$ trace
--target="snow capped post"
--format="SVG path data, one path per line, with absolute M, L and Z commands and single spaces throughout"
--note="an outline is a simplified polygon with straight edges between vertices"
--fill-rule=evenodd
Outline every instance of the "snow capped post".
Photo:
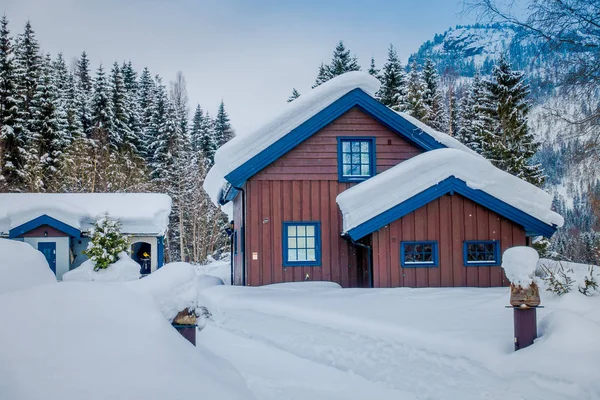
M 536 250 L 530 247 L 522 246 L 518 246 L 509 249 L 505 251 L 502 259 L 502 267 L 511 283 L 510 287 L 511 291 L 510 303 L 514 313 L 514 339 L 515 351 L 526 347 L 532 344 L 537 337 L 537 331 L 536 310 L 539 306 L 540 302 L 539 288 L 534 280 L 534 274 L 538 264 L 539 256 Z

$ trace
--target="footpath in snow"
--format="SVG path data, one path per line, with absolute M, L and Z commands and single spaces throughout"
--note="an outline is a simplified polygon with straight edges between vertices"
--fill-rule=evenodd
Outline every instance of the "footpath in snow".
M 515 353 L 512 341 L 512 310 L 504 308 L 509 299 L 508 288 L 396 289 L 341 289 L 336 284 L 315 282 L 276 285 L 254 288 L 220 286 L 202 290 L 203 300 L 213 313 L 213 319 L 197 337 L 198 341 L 236 366 L 257 398 L 262 399 L 515 399 L 600 399 L 600 298 L 587 298 L 576 292 L 559 299 L 542 294 L 545 307 L 538 314 L 540 337 L 533 346 Z

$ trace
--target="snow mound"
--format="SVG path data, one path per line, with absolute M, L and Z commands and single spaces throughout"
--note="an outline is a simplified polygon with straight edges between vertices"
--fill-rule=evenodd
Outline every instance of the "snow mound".
M 132 400 L 159 399 L 186 399 L 197 398 L 233 400 L 254 398 L 233 366 L 204 348 L 201 341 L 196 349 L 164 320 L 163 315 L 145 298 L 118 284 L 65 283 L 55 285 L 46 285 L 0 295 L 0 319 L 7 322 L 0 330 L 0 391 L 2 399 L 21 400 L 44 400 L 48 399 L 79 400 L 127 399 Z
M 502 266 L 510 282 L 515 285 L 519 285 L 524 288 L 528 288 L 534 279 L 534 275 L 538 265 L 539 257 L 538 252 L 533 248 L 525 246 L 518 246 L 507 249 L 503 254 L 502 259 Z
M 213 258 L 209 256 L 207 264 L 200 265 L 195 263 L 194 266 L 198 275 L 207 275 L 219 278 L 223 283 L 229 285 L 231 281 L 231 265 L 229 259 L 214 260 Z
M 461 150 L 453 149 L 439 149 L 423 153 L 397 165 L 388 170 L 350 188 L 338 195 L 336 200 L 343 214 L 343 231 L 346 232 L 452 176 L 465 181 L 470 188 L 480 190 L 550 225 L 563 226 L 563 218 L 551 210 L 552 196 L 535 186 L 497 168 L 483 158 Z
M 0 293 L 19 290 L 39 285 L 56 283 L 56 277 L 52 272 L 43 254 L 35 249 L 29 244 L 12 240 L 4 239 L 0 239 Z
M 95 220 L 108 213 L 112 219 L 119 219 L 124 234 L 146 234 L 161 235 L 165 233 L 168 225 L 168 218 L 171 211 L 171 199 L 167 194 L 145 193 L 2 193 L 0 197 L 0 234 L 8 234 L 10 230 L 24 223 L 43 215 L 48 215 L 81 231 L 89 231 L 92 227 Z
M 215 163 L 209 172 L 204 182 L 204 189 L 217 205 L 221 190 L 226 183 L 225 176 L 280 139 L 309 119 L 346 94 L 357 88 L 372 96 L 379 90 L 381 84 L 377 79 L 365 72 L 353 71 L 336 77 L 313 89 L 292 102 L 287 104 L 284 111 L 252 132 L 237 136 L 217 150 L 215 157 Z
M 172 321 L 175 316 L 181 311 L 187 308 L 194 311 L 198 305 L 198 290 L 200 286 L 199 278 L 193 265 L 185 262 L 173 262 L 165 265 L 156 271 L 140 280 L 128 283 L 129 287 L 135 291 L 151 296 L 167 320 Z
M 200 275 L 198 278 L 198 287 L 199 289 L 203 289 L 215 286 L 220 286 L 224 285 L 224 283 L 222 279 L 218 277 L 209 275 Z
M 95 263 L 91 260 L 87 260 L 78 267 L 68 272 L 63 275 L 63 281 L 108 281 L 112 282 L 136 280 L 140 278 L 140 265 L 131 259 L 127 253 L 121 252 L 118 256 L 118 260 L 107 268 L 94 271 Z

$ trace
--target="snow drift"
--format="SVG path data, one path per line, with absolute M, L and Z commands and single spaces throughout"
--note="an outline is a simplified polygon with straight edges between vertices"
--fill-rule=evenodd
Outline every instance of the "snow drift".
M 140 278 L 140 265 L 131 259 L 127 253 L 121 252 L 118 256 L 118 260 L 105 269 L 100 269 L 94 272 L 95 264 L 93 261 L 88 259 L 78 267 L 66 273 L 62 277 L 63 281 L 108 281 L 112 282 L 136 280 Z
M 0 397 L 13 400 L 33 400 L 60 399 L 64 400 L 149 399 L 176 399 L 185 400 L 198 397 L 209 399 L 253 399 L 239 374 L 230 364 L 216 356 L 201 345 L 194 349 L 166 320 L 161 313 L 150 301 L 120 284 L 108 283 L 65 283 L 39 286 L 30 289 L 0 295 L 0 319 L 7 322 L 0 330 Z
M 5 239 L 0 239 L 0 293 L 23 289 L 39 285 L 57 283 L 56 278 L 49 267 L 44 255 L 26 243 Z

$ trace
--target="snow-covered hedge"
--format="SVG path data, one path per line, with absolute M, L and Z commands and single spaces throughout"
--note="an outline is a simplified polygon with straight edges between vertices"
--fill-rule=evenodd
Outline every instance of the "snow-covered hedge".
M 5 239 L 0 239 L 0 293 L 23 289 L 39 285 L 56 283 L 56 278 L 50 269 L 46 260 L 42 253 L 33 248 L 32 246 L 26 243 Z

